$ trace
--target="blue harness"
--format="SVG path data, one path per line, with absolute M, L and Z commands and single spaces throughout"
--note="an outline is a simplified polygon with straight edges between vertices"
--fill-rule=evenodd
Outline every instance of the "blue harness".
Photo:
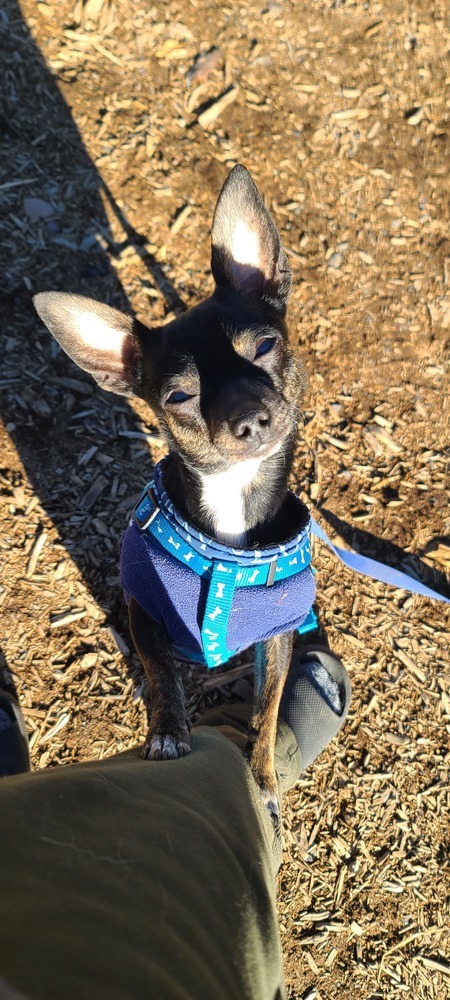
M 315 587 L 311 568 L 310 515 L 301 501 L 295 497 L 299 512 L 299 520 L 304 526 L 298 534 L 277 546 L 258 549 L 241 549 L 227 546 L 199 532 L 183 519 L 174 507 L 163 487 L 161 462 L 155 469 L 155 479 L 145 487 L 122 540 L 121 557 L 122 583 L 127 601 L 132 597 L 154 619 L 164 624 L 177 657 L 206 664 L 210 668 L 225 664 L 232 656 L 253 644 L 280 633 L 297 630 L 303 634 L 318 626 L 312 606 L 315 596 Z
M 449 604 L 448 598 L 401 571 L 359 554 L 333 545 L 321 527 L 311 519 L 306 507 L 295 497 L 303 530 L 277 547 L 256 550 L 227 547 L 197 531 L 177 513 L 164 488 L 161 464 L 155 467 L 155 479 L 145 488 L 121 542 L 121 575 L 126 601 L 133 597 L 154 620 L 164 624 L 178 658 L 214 667 L 225 664 L 234 654 L 275 635 L 291 631 L 306 633 L 318 626 L 312 607 L 316 592 L 311 567 L 310 531 L 321 539 L 346 566 L 357 572 L 383 582 Z

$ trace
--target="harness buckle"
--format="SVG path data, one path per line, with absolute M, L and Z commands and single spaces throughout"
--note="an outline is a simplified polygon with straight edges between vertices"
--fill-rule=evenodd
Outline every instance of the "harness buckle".
M 138 528 L 143 532 L 151 524 L 159 512 L 159 507 L 155 499 L 151 486 L 148 486 L 133 510 L 132 515 L 134 521 Z

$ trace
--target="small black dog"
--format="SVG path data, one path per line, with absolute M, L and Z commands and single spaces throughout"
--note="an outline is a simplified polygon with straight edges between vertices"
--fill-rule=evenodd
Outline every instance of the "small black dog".
M 259 638 L 265 641 L 255 682 L 255 700 L 246 754 L 266 805 L 274 817 L 279 814 L 273 756 L 279 700 L 292 653 L 293 633 L 305 618 L 315 596 L 309 563 L 307 510 L 287 489 L 304 380 L 288 347 L 285 313 L 293 277 L 277 231 L 246 168 L 239 165 L 232 170 L 219 196 L 212 227 L 212 270 L 216 287 L 211 297 L 164 327 L 151 329 L 109 307 L 80 296 L 54 292 L 38 294 L 34 300 L 37 312 L 69 356 L 107 390 L 142 397 L 155 412 L 171 446 L 152 488 L 147 490 L 125 537 L 128 555 L 122 557 L 123 577 L 129 603 L 130 628 L 150 684 L 151 722 L 143 756 L 155 759 L 181 757 L 190 751 L 190 737 L 178 660 L 186 654 L 180 636 L 203 645 L 208 666 L 215 666 Z M 144 598 L 133 592 L 133 559 L 143 578 Z M 148 568 L 143 570 L 144 547 L 149 558 Z M 235 634 L 241 620 L 242 638 Z

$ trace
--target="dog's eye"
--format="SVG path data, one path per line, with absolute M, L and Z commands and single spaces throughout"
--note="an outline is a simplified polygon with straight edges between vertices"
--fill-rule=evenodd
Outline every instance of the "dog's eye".
M 262 338 L 256 342 L 255 359 L 260 357 L 270 352 L 273 347 L 275 342 L 275 338 Z
M 167 404 L 171 404 L 173 405 L 180 404 L 190 399 L 192 399 L 192 395 L 188 394 L 181 390 L 171 392 L 169 396 L 166 401 Z

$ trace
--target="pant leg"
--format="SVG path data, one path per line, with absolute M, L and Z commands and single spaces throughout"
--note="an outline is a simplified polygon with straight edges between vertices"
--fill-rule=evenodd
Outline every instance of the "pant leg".
M 0 965 L 5 982 L 34 1000 L 103 1000 L 143 1000 L 211 1000 L 273 1000 L 283 995 L 281 954 L 276 913 L 274 875 L 279 857 L 279 843 L 242 754 L 225 733 L 241 744 L 245 738 L 230 717 L 223 731 L 207 727 L 194 729 L 192 754 L 178 761 L 143 761 L 135 750 L 105 760 L 5 778 L 0 783 L 0 856 L 1 860 Z M 293 736 L 287 726 L 283 738 L 292 746 Z

